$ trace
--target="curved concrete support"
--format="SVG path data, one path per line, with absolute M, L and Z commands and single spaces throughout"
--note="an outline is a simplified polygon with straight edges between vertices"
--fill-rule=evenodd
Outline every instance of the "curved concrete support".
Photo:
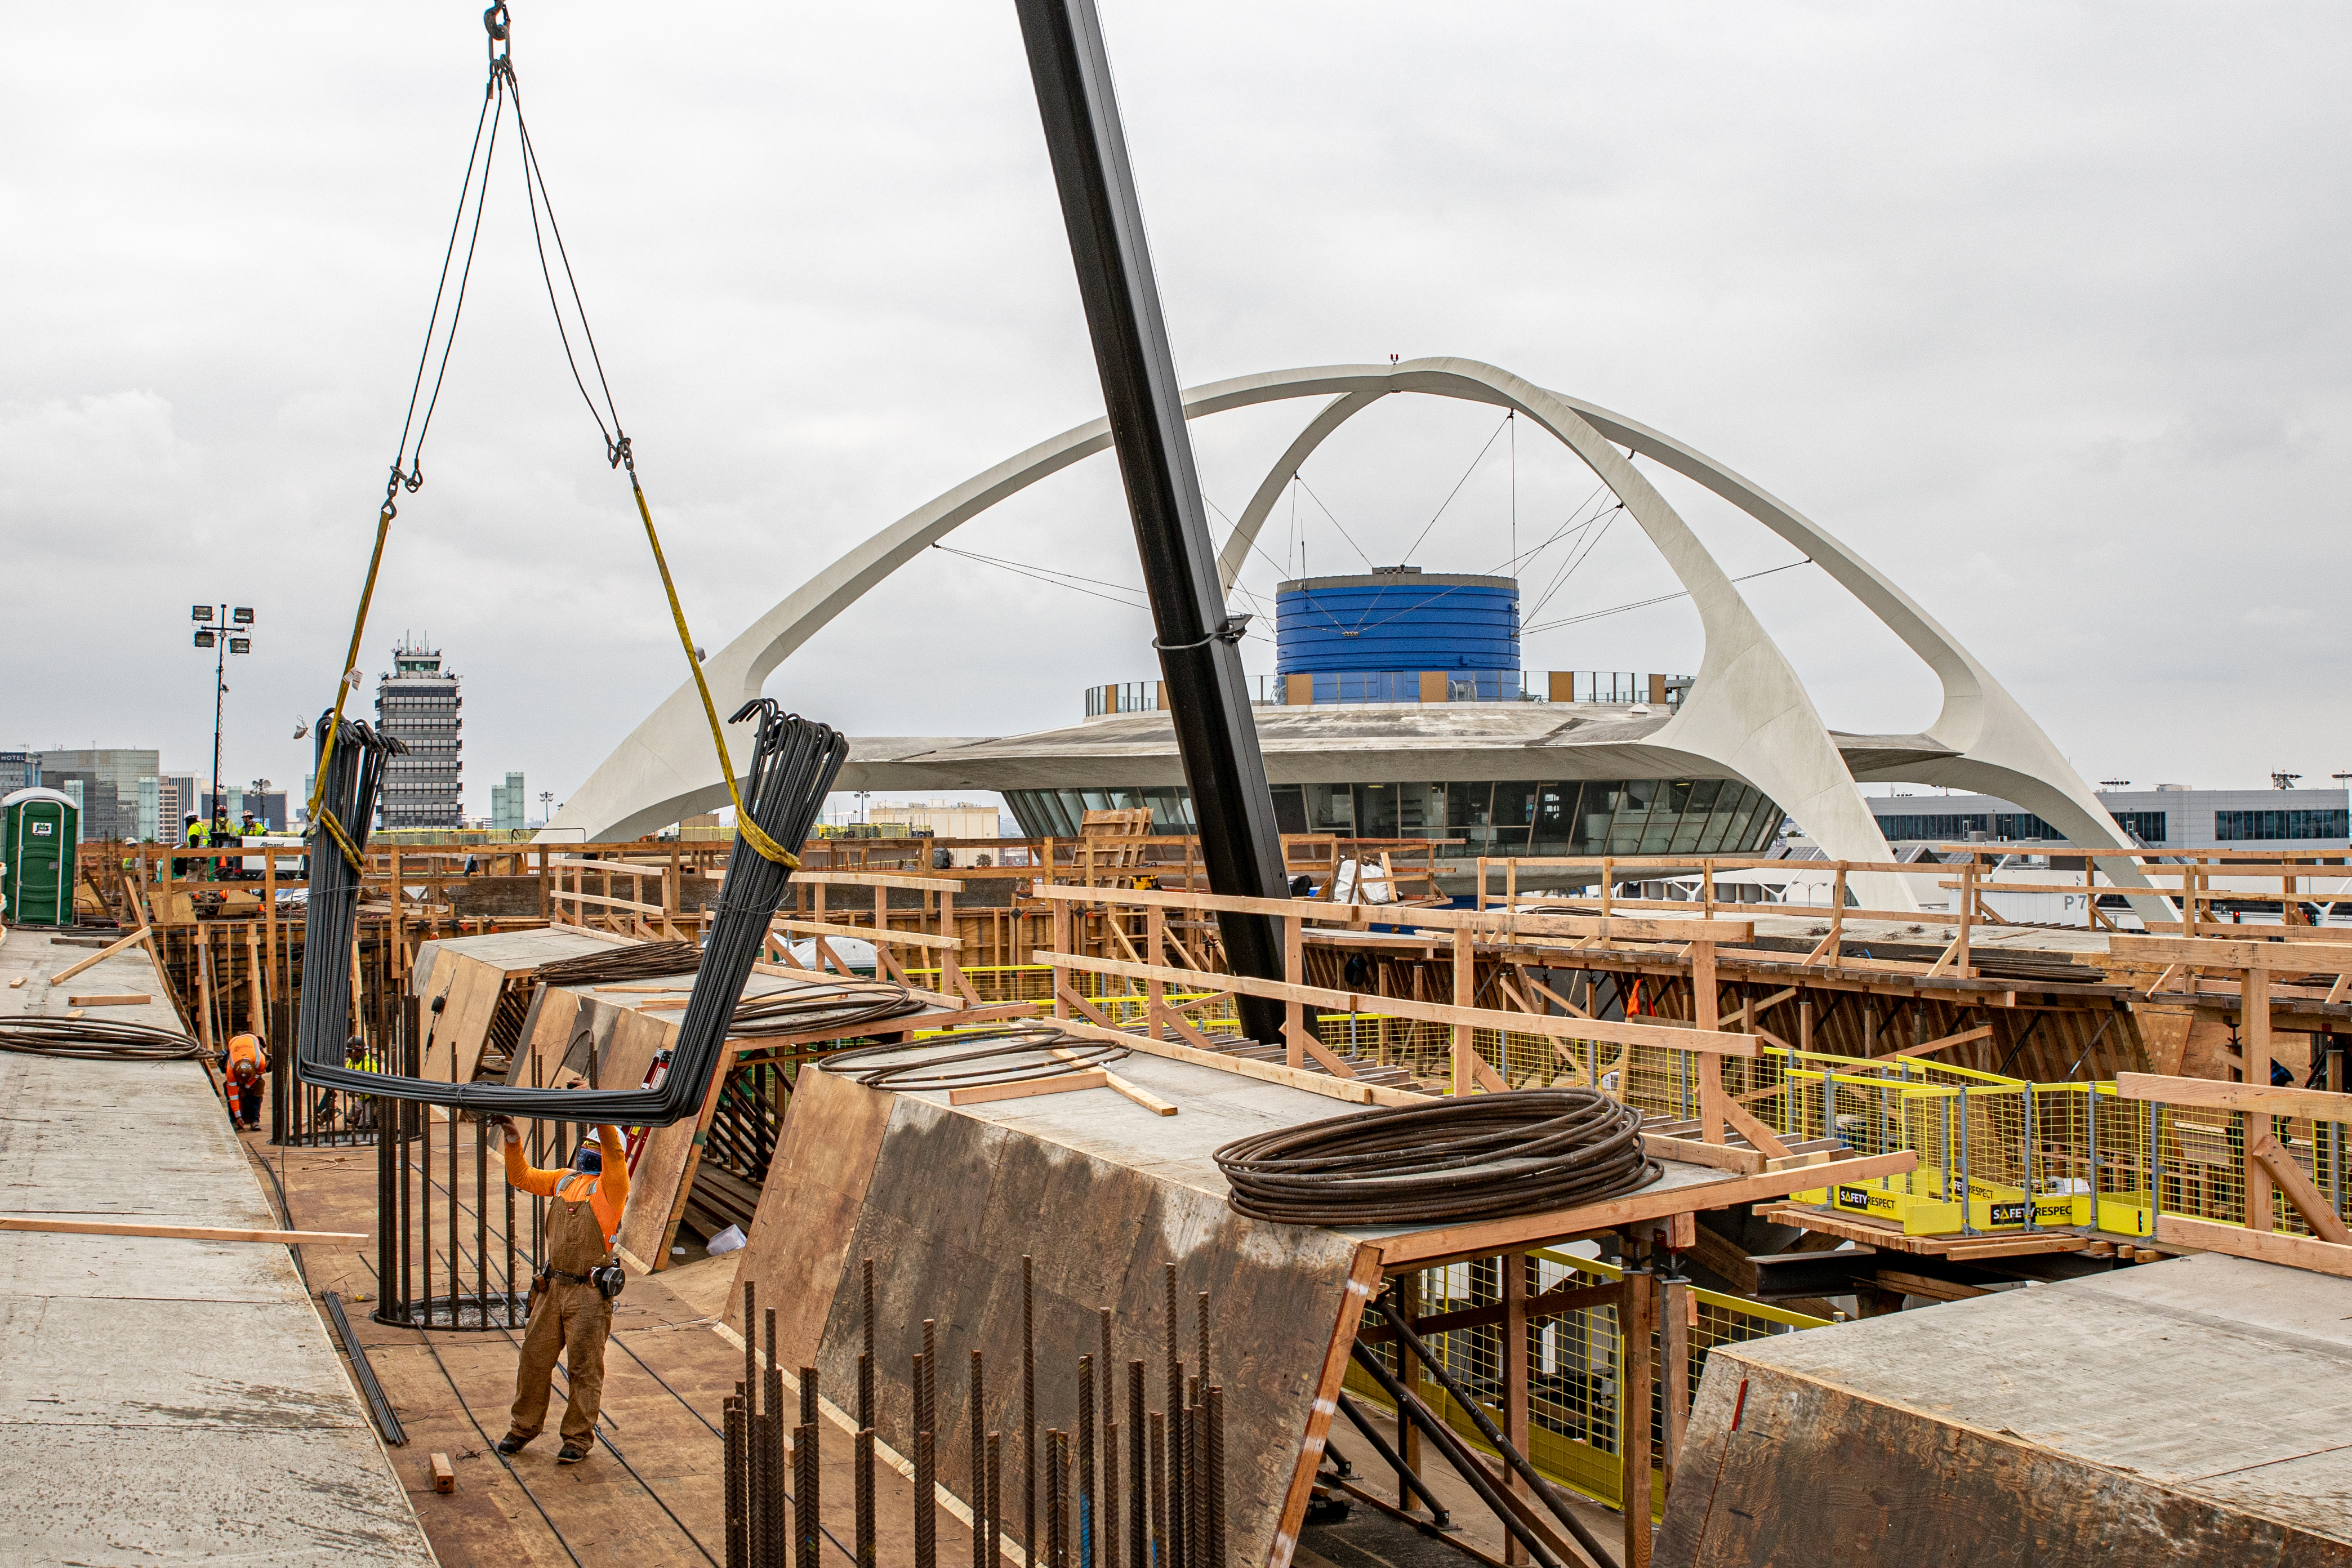
M 1544 426 L 1610 486 L 1668 563 L 1700 612 L 1706 647 L 1694 691 L 1652 743 L 1717 767 L 1769 793 L 1836 858 L 1885 859 L 1887 847 L 1794 670 L 1696 535 L 1612 441 L 1684 472 L 1804 550 L 1928 662 L 1946 691 L 1934 738 L 1961 754 L 1927 770 L 2004 795 L 2088 845 L 2126 843 L 2096 799 L 2019 705 L 1907 595 L 1834 539 L 1739 475 L 1652 429 L 1475 361 L 1433 358 L 1391 366 L 1328 366 L 1274 372 L 1213 384 L 1186 397 L 1187 418 L 1270 401 L 1320 395 L 1330 399 L 1266 475 L 1219 557 L 1228 592 L 1277 498 L 1299 465 L 1348 418 L 1391 393 L 1417 392 L 1515 408 Z M 756 697 L 770 672 L 811 636 L 922 549 L 1011 495 L 1109 445 L 1105 420 L 1066 431 L 931 500 L 838 559 L 714 655 L 707 669 L 715 691 L 732 702 Z M 681 685 L 603 763 L 552 825 L 601 837 L 631 837 L 725 801 L 725 784 L 710 776 L 699 708 L 691 683 Z M 1876 907 L 1916 907 L 1907 881 L 1885 876 L 1855 891 Z

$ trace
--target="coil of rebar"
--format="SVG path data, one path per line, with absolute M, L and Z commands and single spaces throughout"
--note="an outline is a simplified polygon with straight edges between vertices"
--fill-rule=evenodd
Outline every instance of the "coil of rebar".
M 1430 1224 L 1511 1216 L 1607 1199 L 1640 1189 L 1660 1179 L 1664 1169 L 1643 1151 L 1639 1112 L 1589 1089 L 1546 1089 L 1469 1096 L 1411 1107 L 1385 1108 L 1253 1135 L 1219 1148 L 1213 1156 L 1230 1184 L 1230 1206 L 1251 1217 L 1304 1225 Z
M 859 980 L 814 984 L 744 999 L 736 1004 L 728 1037 L 741 1039 L 806 1034 L 818 1029 L 837 1029 L 846 1034 L 866 1024 L 921 1010 L 923 1004 L 893 982 Z
M 176 1031 L 126 1022 L 21 1016 L 0 1022 L 0 1049 L 60 1058 L 125 1060 L 207 1059 L 218 1056 L 198 1041 Z
M 1129 1047 L 1109 1041 L 1073 1036 L 1042 1020 L 974 1031 L 948 1033 L 919 1041 L 862 1047 L 832 1055 L 823 1061 L 824 1070 L 852 1077 L 865 1086 L 897 1092 L 940 1089 L 1029 1081 L 1109 1065 L 1129 1055 Z

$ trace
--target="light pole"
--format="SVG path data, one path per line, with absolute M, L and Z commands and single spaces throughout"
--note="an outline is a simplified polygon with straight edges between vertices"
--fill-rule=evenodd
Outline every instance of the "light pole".
M 207 816 L 207 827 L 226 806 L 221 778 L 222 726 L 226 693 L 225 661 L 228 654 L 247 655 L 251 652 L 251 630 L 256 617 L 252 607 L 198 605 L 192 606 L 192 621 L 196 624 L 193 647 L 216 649 L 215 742 L 211 782 L 211 810 Z
M 551 821 L 551 812 L 549 808 L 553 799 L 552 792 L 543 791 L 538 795 L 542 805 L 542 827 Z

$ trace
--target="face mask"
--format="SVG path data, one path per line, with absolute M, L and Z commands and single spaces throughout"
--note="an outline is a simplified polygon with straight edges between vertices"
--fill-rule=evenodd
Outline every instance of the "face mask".
M 585 1173 L 601 1173 L 601 1150 L 596 1144 L 583 1144 L 575 1155 L 572 1164 L 573 1170 Z

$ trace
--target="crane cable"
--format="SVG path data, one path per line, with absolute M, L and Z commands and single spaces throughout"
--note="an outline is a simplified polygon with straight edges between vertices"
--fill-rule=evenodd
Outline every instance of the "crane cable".
M 330 835 L 352 867 L 361 868 L 363 858 L 333 812 L 320 812 L 328 767 L 348 697 L 363 679 L 357 661 L 400 489 L 415 492 L 423 484 L 421 453 L 457 335 L 505 106 L 512 103 L 534 236 L 550 303 L 572 372 L 603 437 L 609 467 L 625 470 L 673 620 L 700 700 L 741 837 L 763 859 L 797 870 L 800 859 L 761 829 L 744 806 L 725 736 L 635 467 L 631 438 L 623 431 L 524 119 L 519 84 L 510 59 L 512 27 L 509 8 L 502 0 L 483 12 L 489 61 L 484 107 L 478 123 L 400 443 L 379 513 L 376 532 L 308 810 L 309 820 Z M 584 384 L 566 331 L 538 223 L 542 204 L 612 422 L 609 431 Z M 441 329 L 441 307 L 469 196 L 474 207 L 467 253 L 446 331 Z M 417 405 L 436 333 L 442 337 L 441 358 L 421 426 L 416 424 Z M 411 426 L 417 425 L 415 447 L 407 441 Z

